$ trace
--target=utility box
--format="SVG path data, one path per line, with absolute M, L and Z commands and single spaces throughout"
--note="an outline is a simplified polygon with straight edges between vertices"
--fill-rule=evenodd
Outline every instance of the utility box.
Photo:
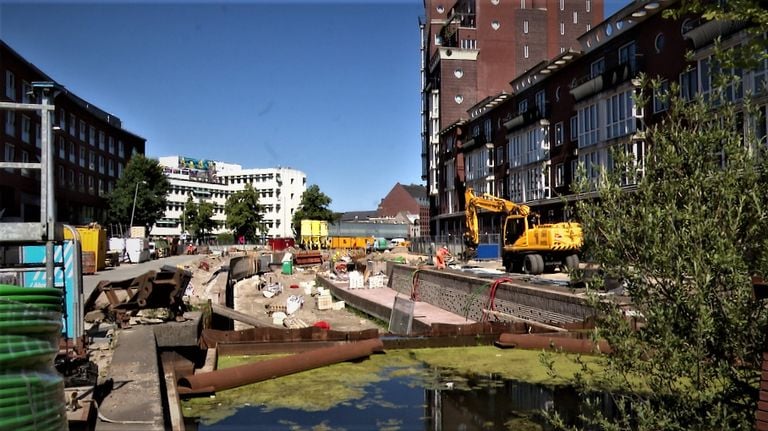
M 149 250 L 148 241 L 143 238 L 130 238 L 126 240 L 126 251 L 131 263 L 141 263 L 149 260 L 150 255 Z
M 82 253 L 92 252 L 95 265 L 95 271 L 100 271 L 105 268 L 107 255 L 108 243 L 106 230 L 98 224 L 84 226 L 79 226 L 76 228 L 80 237 Z M 73 239 L 69 229 L 64 229 L 64 237 L 67 241 Z

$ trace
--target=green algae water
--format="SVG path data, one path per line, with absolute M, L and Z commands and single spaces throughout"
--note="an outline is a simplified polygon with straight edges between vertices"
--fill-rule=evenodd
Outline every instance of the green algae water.
M 503 351 L 493 348 L 480 347 L 467 349 L 428 349 L 380 354 L 356 363 L 343 363 L 220 392 L 214 396 L 184 400 L 183 407 L 188 429 L 211 430 L 445 430 L 545 430 L 550 429 L 541 415 L 542 410 L 556 410 L 568 423 L 576 423 L 581 401 L 573 390 L 543 373 L 531 371 L 540 366 L 537 352 Z M 256 360 L 259 357 L 230 357 L 219 362 L 222 368 Z M 452 356 L 464 367 L 432 366 L 429 362 L 449 363 Z M 484 354 L 501 362 L 495 366 L 489 358 L 485 362 L 466 360 L 477 354 L 479 359 Z M 507 378 L 515 372 L 528 376 L 527 382 Z M 488 368 L 498 368 L 502 373 L 486 372 Z

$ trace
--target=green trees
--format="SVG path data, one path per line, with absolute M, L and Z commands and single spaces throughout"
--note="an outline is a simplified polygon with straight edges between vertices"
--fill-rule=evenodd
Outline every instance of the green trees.
M 730 92 L 739 81 L 732 55 L 717 47 L 711 70 L 717 72 L 709 96 L 686 101 L 676 96 L 680 91 L 673 84 L 665 95 L 670 106 L 665 120 L 644 132 L 648 153 L 643 162 L 625 151 L 614 151 L 612 171 L 603 173 L 596 183 L 580 182 L 580 192 L 597 191 L 600 200 L 583 200 L 576 205 L 585 236 L 585 250 L 610 278 L 620 279 L 634 310 L 642 316 L 639 330 L 632 329 L 628 318 L 603 294 L 600 279 L 592 287 L 592 301 L 599 311 L 595 336 L 608 340 L 614 352 L 601 358 L 607 374 L 595 381 L 620 390 L 615 417 L 593 416 L 586 421 L 599 429 L 676 430 L 752 429 L 755 420 L 762 353 L 765 348 L 768 317 L 765 306 L 752 295 L 751 275 L 768 275 L 768 179 L 764 133 L 757 124 L 765 122 L 748 99 L 734 100 Z M 661 95 L 661 85 L 645 77 L 641 83 L 644 106 L 654 91 Z M 635 191 L 623 186 L 638 180 Z M 765 32 L 767 19 L 757 26 Z M 739 2 L 746 11 L 756 11 L 745 6 L 748 2 Z
M 217 225 L 216 221 L 212 219 L 214 210 L 214 204 L 204 201 L 197 203 L 194 202 L 192 196 L 189 196 L 185 204 L 182 216 L 182 221 L 186 230 L 192 234 L 194 238 L 203 238 L 214 229 Z
M 170 185 L 161 167 L 156 160 L 148 158 L 138 153 L 130 159 L 122 176 L 117 182 L 114 189 L 108 198 L 109 206 L 108 218 L 109 222 L 126 226 L 130 224 L 133 212 L 133 226 L 144 226 L 149 229 L 156 221 L 163 216 L 166 206 L 166 198 Z M 134 210 L 134 197 L 135 195 L 135 212 Z
M 301 234 L 301 220 L 306 219 L 332 221 L 334 220 L 334 214 L 328 207 L 332 201 L 331 198 L 320 191 L 319 186 L 313 184 L 309 186 L 302 195 L 299 209 L 294 214 L 292 221 L 293 226 L 299 238 Z
M 246 184 L 245 189 L 237 192 L 230 196 L 225 204 L 226 220 L 227 227 L 235 231 L 235 239 L 244 236 L 247 240 L 252 241 L 256 239 L 258 234 L 262 229 L 263 211 L 262 207 L 259 203 L 259 198 L 258 193 L 254 190 L 250 184 Z

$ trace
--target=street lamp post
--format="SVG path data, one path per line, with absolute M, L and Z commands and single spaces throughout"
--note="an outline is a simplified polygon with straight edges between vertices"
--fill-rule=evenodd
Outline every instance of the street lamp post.
M 146 184 L 146 181 L 141 180 L 136 183 L 134 196 L 130 221 L 129 230 L 129 232 L 131 228 L 132 230 L 134 218 L 136 205 L 138 189 L 140 184 Z

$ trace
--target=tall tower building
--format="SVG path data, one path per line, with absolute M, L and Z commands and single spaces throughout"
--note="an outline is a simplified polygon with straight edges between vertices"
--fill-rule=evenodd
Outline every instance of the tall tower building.
M 603 20 L 603 0 L 424 0 L 425 15 L 420 22 L 421 43 L 422 127 L 422 178 L 426 182 L 432 217 L 440 217 L 446 187 L 463 182 L 463 160 L 460 152 L 454 157 L 450 149 L 440 148 L 440 132 L 454 124 L 469 119 L 471 109 L 484 99 L 504 93 L 513 93 L 509 82 L 536 65 L 571 49 L 579 49 L 578 37 Z

